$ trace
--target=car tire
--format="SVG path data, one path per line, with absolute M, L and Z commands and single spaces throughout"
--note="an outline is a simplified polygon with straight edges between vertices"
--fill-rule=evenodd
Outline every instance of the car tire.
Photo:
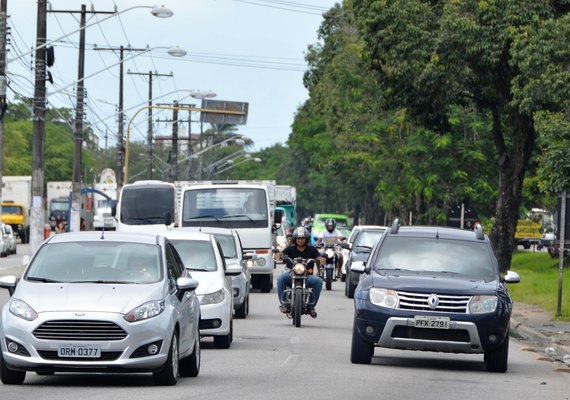
M 351 352 L 350 359 L 353 364 L 370 364 L 374 353 L 374 345 L 371 343 L 363 339 L 359 333 L 356 325 L 356 321 L 354 321 L 353 326 L 352 338 L 351 347 Z
M 354 295 L 356 287 L 352 281 L 350 272 L 348 272 L 346 282 L 346 294 L 348 298 L 354 298 Z
M 193 351 L 189 356 L 184 358 L 185 359 L 180 360 L 180 365 L 179 370 L 180 376 L 185 377 L 195 377 L 199 375 L 201 358 L 201 347 L 200 343 L 199 330 L 196 333 L 196 339 Z
M 235 310 L 235 317 L 239 319 L 245 319 L 248 313 L 248 310 L 249 296 L 245 296 L 243 304 Z
M 230 320 L 230 331 L 227 335 L 221 336 L 214 336 L 214 347 L 218 349 L 229 349 L 233 340 L 233 320 Z
M 0 379 L 3 384 L 10 385 L 20 385 L 25 381 L 26 371 L 16 371 L 9 369 L 4 361 L 3 356 L 0 350 Z
M 507 371 L 508 367 L 508 357 L 509 343 L 510 341 L 508 331 L 503 342 L 500 346 L 493 350 L 486 351 L 484 354 L 484 360 L 486 364 L 487 371 L 492 372 L 496 372 L 503 373 Z
M 178 338 L 176 332 L 175 332 L 172 337 L 171 343 L 167 359 L 161 371 L 153 373 L 153 377 L 155 384 L 163 386 L 172 386 L 176 384 L 178 379 L 179 369 L 179 357 Z

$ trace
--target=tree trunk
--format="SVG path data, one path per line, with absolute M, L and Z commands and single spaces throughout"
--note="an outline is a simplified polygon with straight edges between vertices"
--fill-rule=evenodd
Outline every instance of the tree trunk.
M 514 248 L 514 237 L 519 216 L 519 210 L 526 167 L 534 148 L 536 136 L 532 120 L 526 116 L 514 115 L 513 130 L 511 137 L 512 143 L 509 150 L 505 144 L 499 116 L 495 109 L 493 113 L 493 133 L 499 156 L 499 189 L 496 208 L 496 218 L 491 233 L 491 239 L 498 260 L 500 272 L 506 273 L 509 269 Z

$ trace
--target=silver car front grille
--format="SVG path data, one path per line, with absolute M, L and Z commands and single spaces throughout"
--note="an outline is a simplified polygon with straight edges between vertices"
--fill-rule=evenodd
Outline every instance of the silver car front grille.
M 122 340 L 128 335 L 124 330 L 113 322 L 90 320 L 56 320 L 54 321 L 48 321 L 39 326 L 32 334 L 38 339 L 50 340 L 89 341 L 109 341 Z
M 427 293 L 420 293 L 396 291 L 399 301 L 398 309 L 405 310 L 450 313 L 467 313 L 469 301 L 471 300 L 471 296 L 460 296 L 443 294 Z

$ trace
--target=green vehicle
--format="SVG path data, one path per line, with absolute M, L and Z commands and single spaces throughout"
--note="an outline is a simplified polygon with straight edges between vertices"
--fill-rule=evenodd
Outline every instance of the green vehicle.
M 350 229 L 349 217 L 345 215 L 341 214 L 334 214 L 323 213 L 319 214 L 315 214 L 315 215 L 311 232 L 311 244 L 315 245 L 318 236 L 321 231 L 325 229 L 325 221 L 329 218 L 335 219 L 336 223 L 336 229 L 340 230 L 347 238 L 351 228 Z

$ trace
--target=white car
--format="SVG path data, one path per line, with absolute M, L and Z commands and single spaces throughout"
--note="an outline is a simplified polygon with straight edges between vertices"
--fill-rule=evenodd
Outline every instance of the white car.
M 200 367 L 200 341 L 199 330 L 200 308 L 195 291 L 198 281 L 190 277 L 173 245 L 160 235 L 106 232 L 72 232 L 56 235 L 45 241 L 37 251 L 20 279 L 15 276 L 0 277 L 0 287 L 7 289 L 12 296 L 2 309 L 0 324 L 0 379 L 5 384 L 23 384 L 27 370 L 47 375 L 59 372 L 151 372 L 157 385 L 175 385 L 179 376 L 193 377 L 198 375 Z
M 8 250 L 8 254 L 16 254 L 17 250 L 17 242 L 11 226 L 7 224 L 2 224 L 2 235 L 7 243 Z
M 233 293 L 231 281 L 229 277 L 233 275 L 239 275 L 242 271 L 241 267 L 234 265 L 226 265 L 220 245 L 212 234 L 190 232 L 180 229 L 175 229 L 161 233 L 173 243 L 184 264 L 194 279 L 198 280 L 200 285 L 196 291 L 200 304 L 201 315 L 200 326 L 200 336 L 213 336 L 215 348 L 229 348 L 233 339 Z
M 7 225 L 3 223 L 1 223 L 0 232 L 0 257 L 6 257 L 10 254 L 10 245 L 8 237 L 6 233 L 5 228 Z

